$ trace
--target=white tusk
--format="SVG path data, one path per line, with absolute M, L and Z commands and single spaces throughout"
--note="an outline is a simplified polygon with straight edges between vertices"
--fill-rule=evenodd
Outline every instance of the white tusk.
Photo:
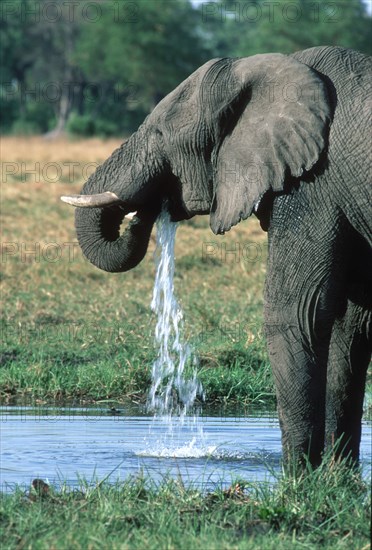
M 126 219 L 131 220 L 134 218 L 137 213 L 138 212 L 132 212 L 130 213 L 129 213 L 126 215 L 125 216 Z
M 91 195 L 74 195 L 62 196 L 60 197 L 62 201 L 73 206 L 78 207 L 101 208 L 107 206 L 111 206 L 119 203 L 124 204 L 115 193 L 107 191 L 103 193 Z

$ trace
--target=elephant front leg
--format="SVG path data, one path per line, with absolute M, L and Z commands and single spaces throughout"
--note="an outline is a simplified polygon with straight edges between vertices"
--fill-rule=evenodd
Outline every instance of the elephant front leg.
M 304 465 L 306 456 L 311 465 L 315 467 L 320 464 L 324 448 L 325 426 L 326 378 L 326 354 L 321 358 L 318 354 L 317 361 L 304 340 L 302 329 L 298 326 L 292 325 L 274 325 L 266 323 L 266 332 L 269 354 L 274 376 L 277 398 L 279 419 L 282 435 L 283 456 L 284 464 L 289 468 L 297 463 Z

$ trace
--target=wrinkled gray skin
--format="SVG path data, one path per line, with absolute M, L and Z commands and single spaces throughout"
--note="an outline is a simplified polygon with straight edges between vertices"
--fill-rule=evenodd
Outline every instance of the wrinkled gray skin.
M 260 201 L 256 214 L 269 235 L 269 254 L 265 296 L 265 322 L 269 353 L 275 379 L 284 453 L 285 458 L 308 456 L 313 465 L 319 464 L 326 444 L 341 437 L 343 442 L 337 453 L 358 461 L 365 380 L 371 351 L 372 214 L 371 209 L 371 138 L 367 95 L 371 88 L 371 59 L 351 50 L 321 46 L 291 55 L 265 54 L 248 58 L 212 60 L 200 68 L 159 103 L 137 132 L 100 167 L 84 186 L 83 194 L 112 191 L 123 201 L 123 205 L 102 209 L 76 209 L 76 226 L 80 245 L 90 261 L 102 269 L 113 272 L 130 269 L 139 263 L 145 254 L 152 225 L 158 214 L 164 197 L 168 198 L 170 211 L 174 220 L 186 219 L 198 214 L 209 214 L 212 232 L 222 233 L 249 216 Z M 124 214 L 135 210 L 139 213 L 123 236 L 119 237 L 119 225 Z

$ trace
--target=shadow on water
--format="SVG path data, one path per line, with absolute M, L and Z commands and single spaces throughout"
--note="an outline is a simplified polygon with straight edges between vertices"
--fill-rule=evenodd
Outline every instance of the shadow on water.
M 184 484 L 207 491 L 227 487 L 239 477 L 248 481 L 275 482 L 274 472 L 280 471 L 281 447 L 279 424 L 273 412 L 253 416 L 237 411 L 222 414 L 216 410 L 205 411 L 198 419 L 186 418 L 181 426 L 173 425 L 173 432 L 169 434 L 169 426 L 160 419 L 149 416 L 144 407 L 132 407 L 90 408 L 64 407 L 66 408 L 8 406 L 0 407 L 1 436 L 1 487 L 3 491 L 11 491 L 15 485 L 29 487 L 33 478 L 41 478 L 58 487 L 63 483 L 71 487 L 79 487 L 81 478 L 94 483 L 114 471 L 109 480 L 113 482 L 143 473 L 158 482 L 168 476 L 182 478 Z M 372 422 L 364 422 L 361 450 L 363 473 L 368 477 L 371 467 L 371 443 Z

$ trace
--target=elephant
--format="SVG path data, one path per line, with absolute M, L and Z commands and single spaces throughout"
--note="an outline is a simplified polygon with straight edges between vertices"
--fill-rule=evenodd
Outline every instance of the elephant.
M 111 272 L 122 272 L 134 268 L 145 256 L 153 224 L 165 199 L 172 221 L 186 220 L 196 215 L 210 214 L 210 228 L 216 234 L 223 234 L 254 213 L 268 236 L 268 255 L 264 297 L 265 336 L 275 384 L 284 462 L 319 466 L 326 450 L 339 441 L 333 452 L 340 458 L 347 457 L 352 464 L 358 464 L 363 404 L 367 371 L 371 355 L 372 283 L 371 141 L 369 131 L 370 104 L 368 100 L 372 81 L 372 59 L 352 49 L 322 45 L 287 55 L 277 53 L 256 55 L 244 58 L 221 58 L 208 61 L 159 102 L 134 134 L 107 159 L 86 182 L 80 195 L 67 196 L 62 199 L 77 207 L 75 221 L 78 240 L 84 255 L 98 268 Z M 120 226 L 124 216 L 134 211 L 135 216 L 121 235 Z

